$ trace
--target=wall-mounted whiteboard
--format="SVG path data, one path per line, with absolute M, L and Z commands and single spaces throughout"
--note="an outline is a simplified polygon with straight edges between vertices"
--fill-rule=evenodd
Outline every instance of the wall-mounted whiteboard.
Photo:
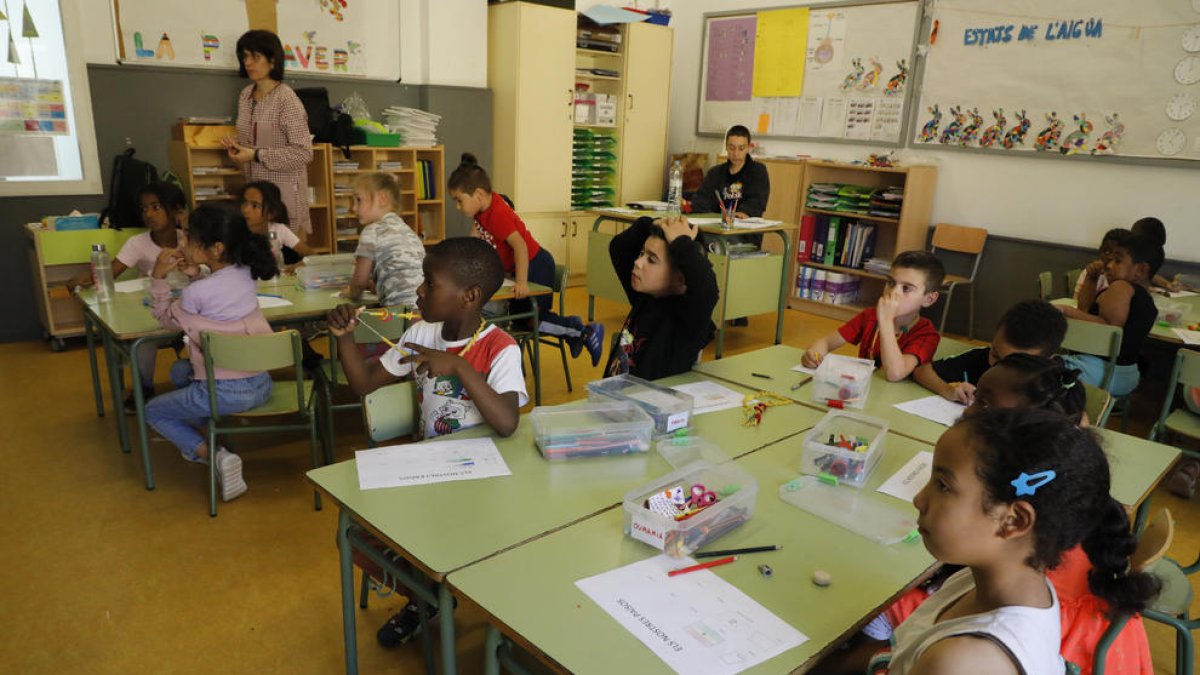
M 880 2 L 847 4 L 843 3 L 704 15 L 697 131 L 701 135 L 723 134 L 733 124 L 743 124 L 758 136 L 853 141 L 882 145 L 901 145 L 912 87 L 911 73 L 919 24 L 919 3 L 912 0 L 885 0 Z
M 928 14 L 929 45 L 920 79 L 920 106 L 915 116 L 911 141 L 914 146 L 982 148 L 995 154 L 1017 153 L 1056 156 L 1130 157 L 1166 160 L 1200 160 L 1200 2 L 1181 0 L 1097 3 L 1092 0 L 938 0 Z
M 398 5 L 393 3 L 340 2 L 336 0 L 279 0 L 273 8 L 257 16 L 274 17 L 274 25 L 268 27 L 278 34 L 285 49 L 285 71 L 290 74 L 398 79 L 399 50 Z M 112 0 L 118 39 L 119 59 L 122 63 L 175 67 L 237 69 L 236 41 L 251 26 L 250 14 L 260 10 L 258 0 L 209 0 L 188 3 L 157 0 Z M 263 26 L 261 17 L 254 25 Z

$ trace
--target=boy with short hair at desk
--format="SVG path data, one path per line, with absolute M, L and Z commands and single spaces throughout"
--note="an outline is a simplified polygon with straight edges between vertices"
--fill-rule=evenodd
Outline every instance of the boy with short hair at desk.
M 1137 387 L 1140 377 L 1136 362 L 1143 343 L 1157 319 L 1157 308 L 1150 294 L 1149 283 L 1163 262 L 1163 250 L 1152 238 L 1130 232 L 1122 236 L 1113 247 L 1113 255 L 1105 265 L 1104 272 L 1110 283 L 1109 287 L 1097 295 L 1088 292 L 1087 287 L 1078 299 L 1078 307 L 1056 306 L 1069 318 L 1121 327 L 1123 332 L 1121 347 L 1108 391 L 1115 396 L 1122 396 L 1130 393 Z M 1109 359 L 1087 354 L 1074 354 L 1063 358 L 1083 372 L 1081 380 L 1093 386 L 1101 386 Z
M 519 349 L 514 339 L 498 327 L 484 323 L 482 309 L 502 283 L 504 274 L 500 259 L 490 245 L 478 238 L 463 237 L 446 239 L 428 250 L 423 261 L 424 280 L 418 288 L 416 304 L 423 318 L 405 332 L 398 345 L 378 359 L 366 360 L 354 347 L 354 330 L 360 309 L 346 303 L 328 313 L 329 330 L 337 337 L 343 369 L 354 392 L 360 396 L 410 375 L 416 380 L 421 412 L 418 427 L 420 435 L 431 438 L 487 423 L 500 437 L 510 436 L 518 428 L 518 408 L 528 402 Z M 403 645 L 416 635 L 420 622 L 419 607 L 412 600 L 380 628 L 376 636 L 383 647 Z
M 932 360 L 941 337 L 931 322 L 920 315 L 920 310 L 931 306 L 937 301 L 945 273 L 942 263 L 928 251 L 908 251 L 900 254 L 893 261 L 883 293 L 874 307 L 868 307 L 838 329 L 812 345 L 802 358 L 802 364 L 809 368 L 817 368 L 828 353 L 848 343 L 859 345 L 858 356 L 881 365 L 888 380 L 894 382 L 904 379 L 918 366 Z
M 714 336 L 715 328 L 711 316 L 719 296 L 715 274 L 701 246 L 695 240 L 698 230 L 683 217 L 655 220 L 642 216 L 627 229 L 613 238 L 609 246 L 611 260 L 632 307 L 613 343 L 605 371 L 607 377 L 626 373 L 649 380 L 687 372 L 697 360 L 700 352 Z
M 1049 356 L 1057 353 L 1066 334 L 1067 323 L 1061 312 L 1049 303 L 1041 300 L 1025 300 L 1011 307 L 1000 319 L 991 345 L 970 350 L 954 356 L 919 365 L 913 372 L 913 379 L 924 387 L 948 400 L 970 405 L 974 400 L 976 386 L 983 374 L 1000 360 L 1014 353 Z

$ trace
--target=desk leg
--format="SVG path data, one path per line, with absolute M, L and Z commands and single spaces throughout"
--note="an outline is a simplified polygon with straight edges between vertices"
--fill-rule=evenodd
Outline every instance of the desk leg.
M 129 355 L 132 388 L 136 412 L 136 424 L 140 449 L 142 457 L 147 491 L 155 488 L 145 417 L 145 401 L 141 384 L 139 362 L 137 357 L 138 351 L 145 342 L 154 343 L 154 339 L 138 338 L 131 345 Z
M 443 582 L 438 584 L 438 593 L 440 634 L 442 653 L 442 672 L 449 675 L 457 674 L 456 657 L 456 641 L 453 596 L 447 583 Z
M 541 406 L 541 394 L 542 386 L 540 364 L 540 341 L 539 328 L 540 320 L 538 316 L 538 310 L 536 301 L 530 303 L 533 309 L 532 328 L 532 366 L 535 382 L 535 406 Z
M 356 617 L 354 607 L 354 575 L 350 543 L 347 535 L 351 524 L 349 513 L 342 507 L 339 512 L 337 539 L 340 573 L 345 663 L 345 671 L 347 675 L 357 675 Z
M 1152 491 L 1138 506 L 1135 512 L 1134 517 L 1133 533 L 1137 536 L 1140 536 L 1144 529 L 1148 518 L 1150 506 L 1152 499 Z
M 125 453 L 130 453 L 127 423 L 123 415 L 119 414 L 123 409 L 123 403 L 121 397 L 123 390 L 122 377 L 123 366 L 116 340 L 105 330 L 102 334 L 106 365 L 109 377 L 109 383 L 113 409 L 119 413 L 114 417 L 121 451 Z
M 723 343 L 726 325 L 728 321 L 727 312 L 727 299 L 732 265 L 729 256 L 728 244 L 725 237 L 716 237 L 719 249 L 719 255 L 726 257 L 723 290 L 720 299 L 721 319 L 718 323 L 715 350 L 715 360 L 723 357 Z
M 500 675 L 500 667 L 498 651 L 501 643 L 501 633 L 494 625 L 488 624 L 486 628 L 484 652 L 485 658 L 484 671 L 484 675 Z
M 779 297 L 779 301 L 777 311 L 777 320 L 775 344 L 781 343 L 785 306 L 790 284 L 789 274 L 789 269 L 791 258 L 791 242 L 786 232 L 780 231 L 776 233 L 782 238 L 783 246 L 783 260 L 780 284 Z
M 96 355 L 96 340 L 95 329 L 86 307 L 83 312 L 84 327 L 94 396 L 98 417 L 104 417 L 103 394 L 101 388 Z

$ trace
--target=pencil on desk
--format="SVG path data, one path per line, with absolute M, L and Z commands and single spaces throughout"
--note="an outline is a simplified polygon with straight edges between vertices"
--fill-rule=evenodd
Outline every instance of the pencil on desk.
M 668 576 L 672 577 L 700 570 L 727 564 L 731 563 L 737 560 L 737 556 L 731 556 L 687 567 L 675 569 L 668 571 Z

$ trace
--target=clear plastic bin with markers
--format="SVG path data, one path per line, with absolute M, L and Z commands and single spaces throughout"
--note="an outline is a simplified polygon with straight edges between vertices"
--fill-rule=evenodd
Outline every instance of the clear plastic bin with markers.
M 755 510 L 758 486 L 754 478 L 732 462 L 716 465 L 703 460 L 688 464 L 653 482 L 626 493 L 624 500 L 624 532 L 632 538 L 645 543 L 673 557 L 688 556 L 748 521 Z
M 654 421 L 656 435 L 662 435 L 689 427 L 694 404 L 693 397 L 689 394 L 657 385 L 643 379 L 626 374 L 589 382 L 587 386 L 589 400 L 599 402 L 614 400 L 632 402 L 643 408 Z
M 530 414 L 535 442 L 544 457 L 553 460 L 648 452 L 651 445 L 654 424 L 650 416 L 633 402 L 608 402 L 535 407 Z
M 863 408 L 869 393 L 874 365 L 870 360 L 834 354 L 825 356 L 814 374 L 812 388 L 812 401 L 840 408 Z
M 353 254 L 334 254 L 330 255 L 312 255 L 304 258 L 304 264 L 296 268 L 297 284 L 303 289 L 339 288 L 349 285 L 355 263 L 355 258 Z
M 1157 322 L 1168 326 L 1175 327 L 1181 326 L 1184 322 L 1184 318 L 1188 312 L 1188 306 L 1187 304 L 1156 296 L 1154 300 L 1157 310 Z
M 835 410 L 830 412 L 805 436 L 800 467 L 801 472 L 818 476 L 856 487 L 862 487 L 882 454 L 884 441 L 889 425 L 885 420 L 856 413 Z

